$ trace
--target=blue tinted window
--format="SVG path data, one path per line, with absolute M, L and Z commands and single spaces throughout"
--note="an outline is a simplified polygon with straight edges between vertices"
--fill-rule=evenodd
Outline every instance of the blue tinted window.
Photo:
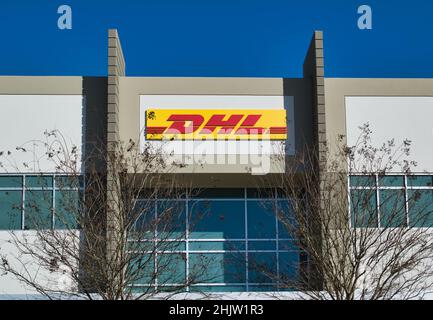
M 407 225 L 405 201 L 405 194 L 404 190 L 381 190 L 379 195 L 380 199 L 380 205 L 381 227 L 391 227 L 389 228 L 403 227 Z
M 80 202 L 79 199 L 80 195 L 78 191 L 57 191 L 55 195 L 55 229 L 74 229 L 78 227 L 78 218 L 80 214 L 80 210 L 79 206 Z
M 155 269 L 155 256 L 152 254 L 144 254 L 132 260 L 129 266 L 130 274 L 134 275 L 132 280 L 134 284 L 147 285 L 155 283 L 155 276 L 156 278 Z M 142 292 L 146 288 L 141 288 Z
M 375 176 L 351 176 L 350 179 L 350 186 L 353 187 L 375 187 L 376 185 L 376 181 Z
M 433 190 L 408 190 L 409 222 L 411 227 L 426 227 L 430 228 L 433 227 Z
M 262 252 L 258 253 L 248 253 L 249 278 L 249 283 L 272 283 L 276 280 L 277 270 L 277 259 L 276 253 L 271 253 Z
M 22 188 L 23 185 L 21 176 L 0 176 L 0 188 Z
M 0 230 L 18 230 L 22 229 L 22 212 L 21 208 L 22 202 L 22 191 L 0 191 Z
M 392 187 L 403 187 L 404 185 L 404 177 L 402 176 L 380 176 L 379 179 L 379 186 Z
M 158 284 L 184 284 L 186 279 L 186 254 L 183 253 L 179 254 L 176 253 L 172 254 L 158 254 Z
M 292 252 L 279 252 L 279 269 L 282 281 L 288 283 L 295 281 L 299 278 L 300 257 L 300 253 L 296 251 Z
M 211 241 L 213 242 L 204 241 L 196 242 L 190 241 L 189 244 L 189 250 L 196 251 L 210 251 L 221 250 L 234 251 L 245 250 L 245 242 L 243 241 L 223 241 L 225 242 L 217 241 Z
M 82 188 L 83 186 L 83 178 L 80 176 L 57 176 L 55 177 L 56 189 L 61 189 Z
M 277 200 L 278 230 L 280 240 L 281 239 L 293 239 L 296 235 L 297 223 L 296 218 L 292 204 L 289 200 Z
M 242 283 L 246 281 L 245 258 L 243 254 L 229 253 L 207 253 L 205 254 L 190 254 L 190 273 L 194 283 Z
M 26 183 L 26 188 L 52 188 L 53 184 L 53 178 L 50 176 L 26 176 L 26 180 L 25 185 Z
M 433 185 L 433 176 L 409 176 L 408 175 L 407 180 L 408 187 L 432 187 Z
M 26 191 L 25 196 L 25 230 L 52 229 L 52 191 Z
M 268 201 L 265 200 L 261 201 L 248 201 L 247 205 L 248 213 L 248 237 L 251 239 L 272 239 L 276 238 L 276 220 L 275 205 L 275 201 Z
M 189 224 L 190 228 L 190 239 L 240 239 L 245 238 L 245 211 L 244 201 L 232 201 L 198 200 L 189 202 L 189 210 L 191 213 Z
M 355 227 L 365 228 L 366 227 L 378 227 L 378 221 L 376 197 L 376 190 L 353 190 L 352 189 L 350 203 L 351 201 L 352 225 Z
M 186 228 L 186 201 L 181 201 L 168 200 L 166 201 L 157 201 L 157 212 L 158 236 L 163 239 L 174 239 L 185 238 Z

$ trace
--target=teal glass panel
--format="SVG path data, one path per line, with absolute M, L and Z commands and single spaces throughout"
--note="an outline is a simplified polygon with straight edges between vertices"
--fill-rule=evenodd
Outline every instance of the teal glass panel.
M 353 187 L 376 187 L 376 181 L 375 176 L 351 176 L 350 179 L 350 186 Z
M 133 229 L 131 233 L 130 232 L 130 237 L 138 240 L 141 239 L 151 239 L 155 237 L 156 227 L 157 222 L 156 215 L 156 202 L 151 200 L 145 200 L 143 201 L 137 202 L 135 206 L 130 214 L 131 223 L 133 224 Z
M 277 276 L 277 258 L 276 253 L 261 252 L 259 253 L 249 253 L 248 256 L 249 282 L 252 283 L 272 283 L 276 280 Z
M 285 197 L 284 190 L 280 188 L 256 188 L 254 189 L 247 189 L 247 197 L 251 199 L 268 199 L 283 198 Z
M 52 191 L 25 191 L 25 230 L 31 230 L 52 229 Z
M 160 252 L 183 251 L 186 250 L 186 245 L 185 241 L 176 241 L 165 239 L 161 239 L 157 242 L 156 249 Z
M 275 201 L 268 201 L 264 200 L 262 201 L 248 201 L 247 205 L 248 213 L 248 237 L 251 239 L 276 239 L 276 222 Z
M 245 238 L 245 222 L 244 201 L 236 201 L 198 200 L 188 202 L 191 214 L 189 222 L 190 236 L 191 239 L 241 239 Z
M 202 293 L 211 292 L 245 292 L 246 290 L 246 285 L 239 286 L 227 285 L 217 285 L 213 286 L 191 286 L 190 288 L 190 292 L 204 292 Z
M 55 194 L 55 210 L 54 225 L 55 229 L 74 229 L 78 228 L 79 218 L 81 213 L 80 210 L 80 193 L 77 191 L 61 191 L 57 190 Z
M 245 194 L 244 189 L 236 188 L 211 188 L 207 189 L 193 190 L 189 196 L 190 198 L 195 199 L 227 199 L 244 198 Z
M 281 282 L 289 284 L 297 280 L 299 276 L 300 260 L 300 254 L 297 250 L 293 252 L 279 252 L 279 278 Z
M 379 176 L 379 186 L 384 187 L 403 187 L 404 185 L 404 177 L 402 176 Z
M 186 281 L 186 254 L 176 254 L 158 254 L 158 284 L 164 285 L 169 284 L 184 284 Z
M 22 188 L 23 186 L 22 177 L 20 176 L 0 176 L 0 188 Z
M 189 241 L 189 250 L 196 251 L 210 251 L 214 250 L 223 251 L 221 250 L 230 251 L 234 251 L 245 250 L 245 242 L 243 241 L 223 241 L 225 242 L 218 241 L 214 241 L 210 242 L 206 241 L 195 242 L 191 241 L 190 243 Z
M 279 241 L 279 250 L 282 251 L 294 251 L 298 250 L 298 246 L 297 242 L 293 240 L 288 240 L 290 241 Z
M 252 292 L 274 292 L 278 291 L 278 287 L 275 285 L 259 285 L 251 284 L 253 285 L 249 285 L 249 291 Z
M 26 188 L 43 188 L 41 189 L 48 188 L 52 188 L 53 186 L 53 177 L 51 176 L 26 176 L 26 178 L 25 182 Z
M 258 251 L 264 250 L 265 251 L 274 250 L 275 252 L 276 248 L 276 241 L 249 241 L 248 244 L 248 248 L 249 250 Z
M 167 201 L 157 201 L 157 220 L 158 238 L 163 239 L 180 239 L 186 237 L 186 201 L 165 200 Z
M 289 200 L 277 200 L 277 211 L 278 227 L 279 239 L 292 239 L 296 237 L 297 223 L 296 218 L 292 204 Z
M 135 294 L 142 295 L 149 294 L 153 294 L 155 291 L 155 287 L 150 285 L 135 285 L 128 288 L 128 289 L 130 293 Z
M 22 213 L 21 209 L 22 205 L 22 191 L 0 191 L 0 230 L 22 230 Z
M 409 188 L 412 187 L 432 187 L 433 185 L 433 176 L 408 176 L 407 179 L 407 185 Z
M 408 190 L 409 221 L 410 227 L 425 228 L 433 228 L 433 190 Z
M 145 287 L 140 292 L 150 289 L 146 285 L 154 284 L 156 279 L 155 268 L 155 256 L 152 254 L 139 254 L 141 255 L 136 254 L 136 256 L 131 256 L 131 263 L 128 268 L 127 272 L 130 275 L 132 284 L 137 285 L 144 285 Z
M 350 201 L 351 205 L 351 209 L 352 225 L 357 228 L 371 228 L 378 227 L 378 219 L 376 199 L 377 198 L 375 190 L 351 190 L 351 197 Z
M 55 185 L 56 189 L 71 189 L 75 188 L 75 189 L 84 187 L 83 186 L 83 177 L 81 176 L 56 176 L 55 179 Z
M 246 278 L 245 261 L 245 255 L 233 253 L 208 253 L 204 254 L 189 254 L 190 273 L 193 283 L 244 283 Z
M 381 190 L 379 194 L 379 198 L 380 202 L 379 204 L 380 212 L 380 227 L 392 228 L 403 227 L 407 225 L 406 213 L 405 202 L 405 192 L 402 190 Z

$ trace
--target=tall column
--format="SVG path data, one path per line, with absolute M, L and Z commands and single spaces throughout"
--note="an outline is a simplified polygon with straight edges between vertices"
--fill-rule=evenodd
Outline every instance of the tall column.
M 117 30 L 111 28 L 108 32 L 108 84 L 107 93 L 108 97 L 107 110 L 107 214 L 107 261 L 113 272 L 117 272 L 116 278 L 110 280 L 122 287 L 123 278 L 119 272 L 119 267 L 122 262 L 122 257 L 126 240 L 126 236 L 123 227 L 123 218 L 121 209 L 120 196 L 121 189 L 119 180 L 118 153 L 119 151 L 118 146 L 120 142 L 119 129 L 119 78 L 125 75 L 125 62 Z M 108 290 L 113 289 L 117 288 L 108 288 Z

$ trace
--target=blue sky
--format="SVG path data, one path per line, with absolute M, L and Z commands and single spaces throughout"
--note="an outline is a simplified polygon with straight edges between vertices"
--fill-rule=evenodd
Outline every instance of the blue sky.
M 359 0 L 300 0 L 296 1 L 284 0 L 120 0 L 19 0 L 0 0 L 0 7 L 0 75 L 106 75 L 107 28 L 118 28 L 122 42 L 129 76 L 217 76 L 274 77 L 301 77 L 303 61 L 313 30 L 323 30 L 325 34 L 326 77 L 433 77 L 433 1 L 429 0 Z M 363 4 L 369 4 L 373 11 L 373 30 L 359 30 L 357 26 L 357 7 Z M 73 30 L 62 30 L 57 29 L 57 8 L 63 4 L 71 5 L 73 14 Z

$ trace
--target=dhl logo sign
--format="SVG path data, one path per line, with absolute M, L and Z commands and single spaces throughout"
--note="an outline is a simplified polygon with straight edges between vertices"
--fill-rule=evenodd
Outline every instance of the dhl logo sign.
M 286 110 L 230 110 L 219 110 L 201 109 L 185 110 L 173 109 L 169 110 L 165 109 L 159 109 L 146 111 L 146 130 L 145 134 L 147 140 L 287 140 L 287 135 L 286 114 Z

